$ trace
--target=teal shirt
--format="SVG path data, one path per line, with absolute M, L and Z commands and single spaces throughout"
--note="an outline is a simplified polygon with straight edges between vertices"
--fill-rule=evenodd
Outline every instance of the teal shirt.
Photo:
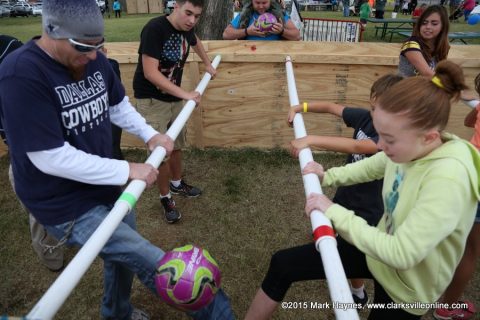
M 276 34 L 271 34 L 264 37 L 254 36 L 250 36 L 250 35 L 245 38 L 247 40 L 281 40 L 282 38 L 280 35 Z M 231 24 L 234 28 L 239 29 L 240 27 L 240 14 L 238 14 L 231 22 Z M 259 15 L 257 12 L 254 12 L 249 22 L 249 26 L 254 23 L 255 20 L 258 19 Z M 290 18 L 288 14 L 284 14 L 284 24 L 286 24 Z

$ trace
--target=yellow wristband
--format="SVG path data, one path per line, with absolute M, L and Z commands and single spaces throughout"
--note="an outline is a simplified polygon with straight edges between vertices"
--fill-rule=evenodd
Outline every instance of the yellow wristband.
M 305 102 L 303 104 L 303 111 L 305 114 L 308 110 L 308 104 L 309 103 Z

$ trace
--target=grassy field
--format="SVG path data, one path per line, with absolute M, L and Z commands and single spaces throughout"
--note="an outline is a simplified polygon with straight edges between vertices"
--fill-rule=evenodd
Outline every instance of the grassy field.
M 303 209 L 305 197 L 298 162 L 282 150 L 263 151 L 252 149 L 233 150 L 208 149 L 204 150 L 188 150 L 185 155 L 185 177 L 205 191 L 198 199 L 184 199 L 177 197 L 177 203 L 183 214 L 182 220 L 174 225 L 168 225 L 164 220 L 156 190 L 148 189 L 142 196 L 137 207 L 137 224 L 140 233 L 154 244 L 166 250 L 191 243 L 207 248 L 220 265 L 223 275 L 223 287 L 231 298 L 233 308 L 238 318 L 242 319 L 266 272 L 271 254 L 279 249 L 311 242 L 311 229 L 309 220 L 305 218 Z M 1 205 L 0 236 L 0 273 L 2 277 L 0 284 L 0 313 L 15 316 L 25 315 L 46 291 L 57 276 L 42 266 L 31 248 L 27 216 L 20 207 L 7 179 L 8 158 L 3 156 L 0 160 L 0 201 Z M 98 257 L 58 313 L 56 319 L 74 320 L 99 319 L 99 311 L 102 294 L 102 262 Z M 188 317 L 161 303 L 135 279 L 132 298 L 133 304 L 149 312 L 153 319 L 177 320 Z M 284 301 L 301 302 L 330 302 L 326 281 L 310 281 L 294 284 Z M 279 309 L 273 319 L 285 320 L 292 319 L 334 319 L 333 312 L 329 310 L 287 310 Z M 329 167 L 341 164 L 345 156 L 323 153 L 315 155 L 317 161 Z M 479 272 L 469 286 L 464 298 L 480 302 L 480 281 Z M 144 162 L 146 154 L 144 150 L 127 150 L 125 154 L 128 160 Z M 68 248 L 66 254 L 68 262 L 77 253 L 76 248 Z M 372 294 L 373 284 L 367 281 L 367 291 Z M 367 319 L 368 310 L 360 312 L 361 319 Z M 334 189 L 324 189 L 325 194 L 333 195 Z M 423 319 L 432 319 L 430 314 Z
M 105 37 L 108 42 L 122 42 L 139 41 L 139 38 L 141 30 L 148 20 L 158 15 L 153 14 L 125 15 L 124 14 L 121 19 L 105 18 Z M 23 41 L 27 41 L 34 36 L 41 34 L 41 17 L 30 17 L 28 18 L 19 17 L 15 18 L 4 18 L 0 19 L 0 29 L 2 34 L 8 34 L 16 37 Z M 319 18 L 344 19 L 341 12 L 323 11 L 301 12 L 302 17 Z M 480 26 L 476 25 L 472 26 L 460 19 L 460 22 L 451 24 L 451 31 L 478 31 Z M 375 37 L 375 31 L 373 23 L 368 23 L 363 36 L 363 41 L 372 42 L 383 41 Z M 396 35 L 391 42 L 401 42 L 406 38 Z M 473 40 L 468 40 L 468 44 L 480 44 L 480 38 Z M 386 9 L 385 17 L 391 17 L 391 8 Z M 359 21 L 358 17 L 345 18 L 348 20 Z
M 137 220 L 139 232 L 156 245 L 167 250 L 190 243 L 196 244 L 209 250 L 219 263 L 223 274 L 223 287 L 231 298 L 235 314 L 241 320 L 267 269 L 271 254 L 279 249 L 309 242 L 311 238 L 310 221 L 304 217 L 303 209 L 305 198 L 298 162 L 281 149 L 264 151 L 253 149 L 231 150 L 210 149 L 200 150 L 192 149 L 185 153 L 185 175 L 188 181 L 202 188 L 205 193 L 198 199 L 175 199 L 184 216 L 179 224 L 169 225 L 164 221 L 156 190 L 150 189 L 143 194 L 137 206 Z M 0 230 L 0 275 L 0 315 L 20 316 L 27 314 L 59 274 L 49 271 L 40 264 L 31 247 L 27 215 L 22 211 L 7 179 L 8 157 L 0 157 Z M 99 319 L 102 293 L 102 262 L 97 258 L 91 267 L 58 313 L 56 319 L 74 320 Z M 125 15 L 120 19 L 106 19 L 106 39 L 111 42 L 122 41 L 138 41 L 140 32 L 144 24 L 155 15 Z M 132 297 L 132 303 L 152 314 L 152 319 L 176 320 L 188 317 L 161 303 L 135 279 Z M 295 284 L 284 301 L 308 302 L 330 302 L 326 281 L 312 281 Z M 13 35 L 24 41 L 41 33 L 41 18 L 0 18 L 0 33 Z M 276 312 L 274 319 L 284 320 L 295 319 L 334 319 L 333 312 L 309 309 L 295 310 L 280 310 Z M 480 306 L 480 270 L 477 266 L 477 273 L 465 293 L 465 297 Z M 321 153 L 315 156 L 319 162 L 329 167 L 341 164 L 345 157 L 341 155 Z M 126 158 L 131 161 L 143 162 L 147 156 L 145 150 L 125 150 Z M 305 17 L 341 18 L 341 12 L 304 12 Z M 454 31 L 473 31 L 474 27 L 461 22 L 451 26 Z M 364 41 L 376 41 L 372 25 L 368 25 L 364 37 Z M 68 248 L 66 252 L 67 263 L 76 254 L 77 248 Z M 361 319 L 366 319 L 369 313 L 366 309 L 360 313 Z M 367 291 L 372 295 L 373 285 L 367 281 Z M 326 194 L 333 195 L 334 189 L 325 189 Z M 430 312 L 424 319 L 433 319 Z

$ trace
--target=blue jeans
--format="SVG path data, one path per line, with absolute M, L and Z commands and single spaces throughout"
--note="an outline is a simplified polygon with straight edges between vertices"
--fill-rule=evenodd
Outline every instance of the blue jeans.
M 350 13 L 350 10 L 349 5 L 345 5 L 344 3 L 343 10 L 343 16 L 345 17 L 349 17 Z
M 155 282 L 156 264 L 163 257 L 164 253 L 161 249 L 155 246 L 136 232 L 135 214 L 133 211 L 126 215 L 120 224 L 102 249 L 99 255 L 104 261 L 104 293 L 101 310 L 102 316 L 106 319 L 130 319 L 133 308 L 130 302 L 130 295 L 134 274 L 149 289 L 156 294 Z M 58 239 L 66 239 L 67 245 L 83 246 L 111 210 L 111 206 L 96 206 L 75 220 L 62 224 L 51 226 L 45 226 L 46 230 Z M 195 319 L 234 319 L 228 298 L 221 289 L 212 303 L 199 311 L 190 315 Z

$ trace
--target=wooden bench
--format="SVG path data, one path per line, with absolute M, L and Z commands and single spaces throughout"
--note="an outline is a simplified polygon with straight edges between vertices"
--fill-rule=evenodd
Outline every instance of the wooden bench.
M 389 42 L 392 42 L 393 37 L 396 33 L 397 35 L 399 34 L 403 32 L 403 33 L 407 33 L 411 34 L 413 30 L 410 26 L 410 28 L 388 28 L 390 29 L 386 32 L 390 34 L 390 37 Z
M 461 41 L 464 45 L 468 43 L 464 40 L 473 39 L 480 39 L 480 32 L 452 32 L 447 35 L 451 43 L 457 40 Z M 406 37 L 410 37 L 411 35 L 411 30 L 410 32 L 406 31 L 402 32 L 398 32 L 398 34 L 403 36 Z
M 375 37 L 378 37 L 378 31 L 381 31 L 380 39 L 385 39 L 387 31 L 391 31 L 399 29 L 407 29 L 411 30 L 413 25 L 416 20 L 411 18 L 386 18 L 382 19 L 372 18 L 367 18 L 367 22 L 375 24 Z
M 300 5 L 301 9 L 299 10 L 307 11 L 311 11 L 332 10 L 332 4 L 330 3 L 321 3 L 311 4 L 305 3 L 307 4 L 302 4 Z

